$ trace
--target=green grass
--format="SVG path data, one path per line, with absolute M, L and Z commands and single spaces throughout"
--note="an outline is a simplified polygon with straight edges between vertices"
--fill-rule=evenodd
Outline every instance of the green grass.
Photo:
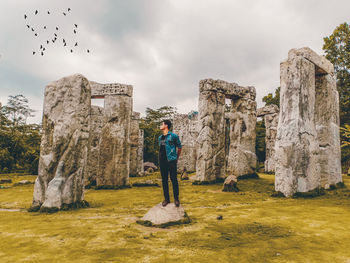
M 180 200 L 191 220 L 190 224 L 169 227 L 164 229 L 147 227 L 136 223 L 150 208 L 163 200 L 161 187 L 136 187 L 117 190 L 86 190 L 85 199 L 90 203 L 90 208 L 60 212 L 52 214 L 25 212 L 31 205 L 34 185 L 12 186 L 20 180 L 35 180 L 35 176 L 0 175 L 0 179 L 12 178 L 13 182 L 8 189 L 0 189 L 0 262 L 350 262 L 350 191 L 347 187 L 325 192 L 324 195 L 313 198 L 299 198 L 291 199 L 271 197 L 274 189 L 274 175 L 259 174 L 260 178 L 238 181 L 239 192 L 221 192 L 222 184 L 202 185 L 192 185 L 191 181 L 180 181 Z M 161 184 L 158 172 L 150 176 L 130 178 L 130 184 L 150 179 Z M 345 186 L 350 187 L 350 177 L 343 176 Z M 223 215 L 223 220 L 217 220 L 217 215 Z

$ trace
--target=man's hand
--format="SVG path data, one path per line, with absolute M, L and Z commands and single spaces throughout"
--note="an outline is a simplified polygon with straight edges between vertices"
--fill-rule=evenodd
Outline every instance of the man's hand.
M 178 148 L 177 154 L 177 158 L 179 158 L 181 153 L 182 148 Z

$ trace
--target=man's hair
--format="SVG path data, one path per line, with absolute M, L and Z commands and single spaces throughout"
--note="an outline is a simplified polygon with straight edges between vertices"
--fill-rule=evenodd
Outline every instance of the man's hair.
M 163 120 L 163 122 L 166 126 L 167 124 L 168 129 L 170 130 L 170 129 L 172 125 L 171 121 L 169 120 Z

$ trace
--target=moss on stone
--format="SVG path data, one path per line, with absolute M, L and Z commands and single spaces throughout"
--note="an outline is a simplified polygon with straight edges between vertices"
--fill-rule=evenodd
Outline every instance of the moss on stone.
M 188 224 L 192 222 L 191 221 L 189 217 L 185 211 L 184 217 L 182 220 L 174 221 L 162 224 L 154 224 L 150 221 L 146 220 L 138 220 L 135 222 L 141 225 L 149 227 L 166 228 L 173 226 L 178 225 Z
M 324 188 L 316 188 L 316 189 L 306 192 L 300 192 L 294 193 L 292 197 L 295 198 L 312 198 L 320 196 L 325 195 L 325 191 Z

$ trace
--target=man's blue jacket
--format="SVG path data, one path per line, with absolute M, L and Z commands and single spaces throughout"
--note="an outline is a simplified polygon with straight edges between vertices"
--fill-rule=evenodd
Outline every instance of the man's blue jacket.
M 169 161 L 177 160 L 177 154 L 176 147 L 178 148 L 182 148 L 182 146 L 178 135 L 169 131 L 168 132 L 165 139 L 165 148 L 168 162 Z M 158 139 L 158 144 L 160 147 L 161 141 L 161 139 L 162 135 L 160 135 Z

